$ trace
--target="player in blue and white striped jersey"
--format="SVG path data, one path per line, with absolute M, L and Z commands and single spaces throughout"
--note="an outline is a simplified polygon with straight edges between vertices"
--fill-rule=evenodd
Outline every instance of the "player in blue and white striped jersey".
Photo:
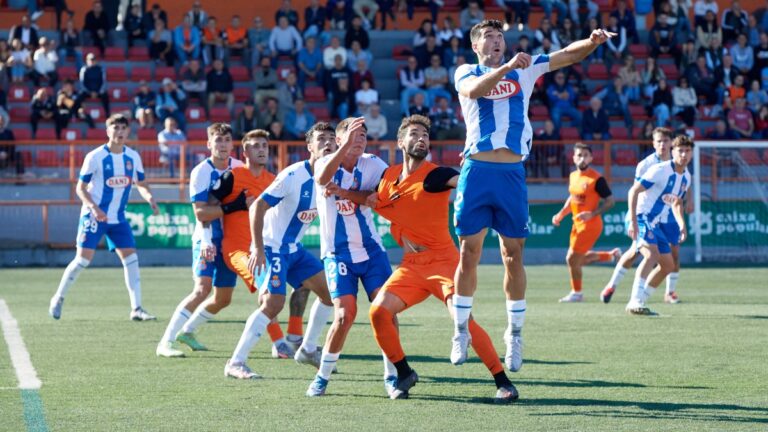
M 250 220 L 253 245 L 248 264 L 249 271 L 257 277 L 257 285 L 261 293 L 261 306 L 249 316 L 240 339 L 225 369 L 225 375 L 242 379 L 249 379 L 255 377 L 246 364 L 249 353 L 258 341 L 270 322 L 277 317 L 285 305 L 286 287 L 289 283 L 294 290 L 313 291 L 318 297 L 311 309 L 306 335 L 296 351 L 294 358 L 299 363 L 312 365 L 319 369 L 321 353 L 317 348 L 318 339 L 333 310 L 333 305 L 329 294 L 322 263 L 302 246 L 301 241 L 307 229 L 317 216 L 316 192 L 317 188 L 313 177 L 315 161 L 336 151 L 335 129 L 328 122 L 317 122 L 306 133 L 307 146 L 310 153 L 309 160 L 296 163 L 283 170 L 251 207 Z
M 114 115 L 107 118 L 106 125 L 109 142 L 86 154 L 76 188 L 77 195 L 83 202 L 77 236 L 77 251 L 75 259 L 69 263 L 63 275 L 57 290 L 50 302 L 49 313 L 55 319 L 60 319 L 64 299 L 69 289 L 79 275 L 92 261 L 98 243 L 106 234 L 108 249 L 116 251 L 123 265 L 126 286 L 129 294 L 131 306 L 130 319 L 137 321 L 152 320 L 156 319 L 142 308 L 140 274 L 135 242 L 129 221 L 125 218 L 125 209 L 134 183 L 142 197 L 150 204 L 154 214 L 158 214 L 159 210 L 144 176 L 144 171 L 140 155 L 132 149 L 125 146 L 125 141 L 130 131 L 130 124 L 128 118 L 122 115 Z
M 616 34 L 600 29 L 594 30 L 588 39 L 577 41 L 549 55 L 532 56 L 519 52 L 510 61 L 505 60 L 506 47 L 502 21 L 486 20 L 475 25 L 470 32 L 471 47 L 478 57 L 478 64 L 460 66 L 455 73 L 455 83 L 467 127 L 467 139 L 463 153 L 464 159 L 454 202 L 455 212 L 455 229 L 460 241 L 461 258 L 456 274 L 454 304 L 455 330 L 450 361 L 457 365 L 465 363 L 470 339 L 467 326 L 472 308 L 473 296 L 477 286 L 477 269 L 488 227 L 499 233 L 505 271 L 504 286 L 508 323 L 504 338 L 507 346 L 505 362 L 509 370 L 516 371 L 522 366 L 522 343 L 521 334 L 525 313 L 526 276 L 522 261 L 522 252 L 528 232 L 528 200 L 523 161 L 530 152 L 532 131 L 527 114 L 529 102 L 536 80 L 545 73 L 579 62 Z
M 688 136 L 678 136 L 672 142 L 672 160 L 654 165 L 630 188 L 628 205 L 630 217 L 628 233 L 631 238 L 636 241 L 643 258 L 635 276 L 631 298 L 626 307 L 627 312 L 638 315 L 650 315 L 655 314 L 644 304 L 664 279 L 674 268 L 674 261 L 671 255 L 670 240 L 660 226 L 662 218 L 671 211 L 679 227 L 679 241 L 683 242 L 688 236 L 683 215 L 683 199 L 691 184 L 691 176 L 686 167 L 692 158 L 693 142 Z M 647 280 L 641 276 L 647 272 L 649 267 L 653 267 L 658 264 L 649 274 Z

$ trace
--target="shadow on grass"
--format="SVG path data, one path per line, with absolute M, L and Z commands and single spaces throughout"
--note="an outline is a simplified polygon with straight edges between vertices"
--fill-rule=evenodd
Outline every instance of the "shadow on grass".
M 768 315 L 740 315 L 736 317 L 739 318 L 744 319 L 759 320 L 768 320 Z
M 450 361 L 447 355 L 444 357 L 436 356 L 414 355 L 407 355 L 408 362 L 416 365 L 419 363 L 449 363 Z M 581 361 L 556 361 L 529 359 L 525 358 L 525 364 L 546 365 L 562 366 L 563 365 L 572 365 L 593 364 L 593 362 Z M 345 359 L 365 361 L 379 361 L 382 359 L 381 355 L 355 354 L 349 354 L 349 355 L 342 353 L 341 357 Z M 475 363 L 479 364 L 482 363 L 480 359 L 476 357 L 471 357 L 465 362 L 471 364 Z M 448 354 L 447 349 L 445 354 Z
M 207 324 L 245 324 L 247 320 L 221 320 L 215 319 L 217 320 L 211 320 L 206 323 Z M 398 326 L 401 327 L 422 327 L 422 324 L 407 324 L 399 323 Z M 366 322 L 355 322 L 352 326 L 362 326 L 370 328 L 370 324 Z M 280 325 L 287 325 L 287 321 L 280 321 Z

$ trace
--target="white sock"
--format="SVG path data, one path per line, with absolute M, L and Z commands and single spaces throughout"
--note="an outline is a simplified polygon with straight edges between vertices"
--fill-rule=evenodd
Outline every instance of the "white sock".
M 456 331 L 462 330 L 467 331 L 468 321 L 470 316 L 473 302 L 473 297 L 467 296 L 454 295 L 453 299 L 455 315 L 454 319 L 455 323 Z
M 134 310 L 141 307 L 141 284 L 139 267 L 138 256 L 134 253 L 122 260 L 124 271 L 124 276 L 126 287 L 128 291 L 132 310 Z
M 391 376 L 398 376 L 398 373 L 396 368 L 393 363 L 389 360 L 386 354 L 382 351 L 382 353 L 384 364 L 384 378 Z
M 666 294 L 674 293 L 676 291 L 676 287 L 679 277 L 679 273 L 677 272 L 672 272 L 667 276 L 666 281 Z
M 655 293 L 657 289 L 656 287 L 652 287 L 648 285 L 645 285 L 643 291 L 643 303 L 644 303 Z
M 181 328 L 188 320 L 193 313 L 186 309 L 182 303 L 178 305 L 171 318 L 163 336 L 163 341 L 172 342 L 174 341 L 176 336 Z
M 644 292 L 646 284 L 646 280 L 640 276 L 640 272 L 636 271 L 631 293 L 630 304 L 637 305 L 644 305 Z
M 330 379 L 332 372 L 339 358 L 340 353 L 331 353 L 323 351 L 321 359 L 321 365 L 318 371 L 317 375 L 326 380 Z
M 335 307 L 325 305 L 318 299 L 316 299 L 312 307 L 310 312 L 304 339 L 302 346 L 307 352 L 314 352 L 317 348 L 318 340 L 323 328 L 327 325 L 327 323 Z
M 621 264 L 617 264 L 609 281 L 608 286 L 616 288 L 621 281 L 624 277 L 627 271 Z
M 182 328 L 182 333 L 193 333 L 196 329 L 196 328 L 210 320 L 215 314 L 208 312 L 201 304 L 196 310 Z
M 257 310 L 250 315 L 234 352 L 231 358 L 231 363 L 244 363 L 253 347 L 258 341 L 264 332 L 271 319 L 264 314 L 261 310 Z
M 67 266 L 62 276 L 60 283 L 54 296 L 56 298 L 61 298 L 65 297 L 70 287 L 76 280 L 79 275 L 90 263 L 90 261 L 77 255 Z
M 524 323 L 526 308 L 526 299 L 521 300 L 506 300 L 506 306 L 508 321 L 508 330 L 513 335 L 519 335 Z

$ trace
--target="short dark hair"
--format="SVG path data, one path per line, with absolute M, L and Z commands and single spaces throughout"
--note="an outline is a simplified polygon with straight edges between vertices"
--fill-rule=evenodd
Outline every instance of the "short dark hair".
M 427 117 L 420 115 L 412 115 L 403 119 L 398 129 L 397 136 L 397 140 L 399 141 L 405 136 L 407 129 L 411 126 L 416 125 L 420 125 L 424 127 L 429 134 L 431 126 L 431 121 Z
M 206 130 L 208 138 L 210 139 L 217 135 L 221 136 L 228 135 L 232 136 L 232 128 L 229 123 L 218 122 L 210 125 Z
M 503 34 L 503 23 L 499 20 L 490 19 L 492 20 L 484 20 L 477 24 L 472 27 L 470 31 L 470 38 L 471 42 L 476 42 L 482 34 L 483 29 L 487 28 L 491 28 L 497 30 Z
M 578 142 L 574 144 L 574 152 L 577 150 L 585 150 L 589 152 L 591 155 L 593 152 L 591 146 L 587 144 L 580 142 Z
M 105 123 L 107 127 L 108 127 L 114 124 L 122 124 L 126 126 L 129 126 L 130 122 L 129 118 L 123 114 L 119 113 L 115 114 L 112 114 L 109 118 L 108 117 Z
M 332 132 L 335 136 L 336 132 L 330 123 L 322 121 L 314 123 L 310 129 L 306 131 L 305 136 L 306 143 L 310 143 L 314 132 Z
M 686 135 L 677 135 L 672 142 L 672 148 L 679 147 L 688 147 L 692 148 L 694 147 L 694 143 L 692 139 L 688 136 Z
M 241 141 L 243 145 L 247 142 L 253 139 L 259 138 L 263 138 L 269 142 L 270 132 L 263 129 L 253 129 L 244 135 Z

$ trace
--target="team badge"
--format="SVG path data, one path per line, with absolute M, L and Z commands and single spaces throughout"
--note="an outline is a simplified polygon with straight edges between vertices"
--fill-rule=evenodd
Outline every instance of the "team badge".
M 129 160 L 128 159 L 125 163 L 125 169 L 128 171 L 132 170 L 133 168 L 132 162 Z
M 281 283 L 281 282 L 278 275 L 273 275 L 272 278 L 271 282 L 270 282 L 273 288 L 277 288 L 280 287 Z

